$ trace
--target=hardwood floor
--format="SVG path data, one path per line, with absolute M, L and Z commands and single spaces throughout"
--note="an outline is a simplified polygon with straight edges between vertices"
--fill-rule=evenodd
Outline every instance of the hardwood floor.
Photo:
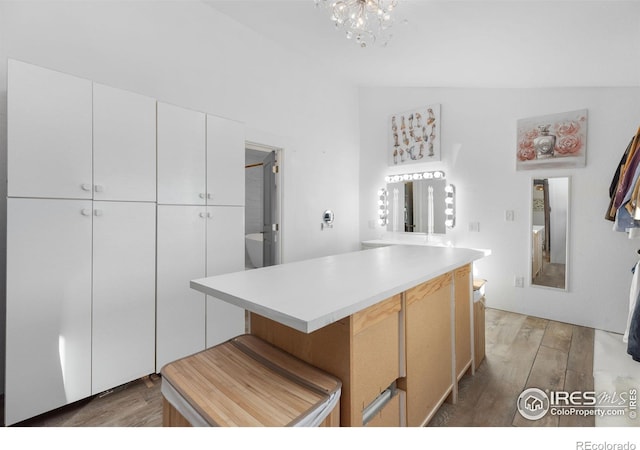
M 160 391 L 161 380 L 159 376 L 153 375 L 127 384 L 107 392 L 66 406 L 14 425 L 22 427 L 162 427 L 162 397 Z
M 594 330 L 587 328 L 486 308 L 486 358 L 474 376 L 467 375 L 461 380 L 458 404 L 444 403 L 428 426 L 496 427 L 517 426 L 540 426 L 553 427 L 584 426 L 591 427 L 595 424 L 593 416 L 585 418 L 570 416 L 557 417 L 548 415 L 541 420 L 532 422 L 522 418 L 516 410 L 516 399 L 526 387 L 537 387 L 541 389 L 593 390 L 593 364 Z M 90 398 L 18 424 L 24 427 L 159 427 L 162 422 L 160 378 L 154 375 L 128 384 L 105 395 Z
M 458 404 L 444 403 L 428 426 L 487 427 L 568 427 L 572 426 L 591 427 L 595 426 L 594 416 L 553 416 L 549 414 L 537 421 L 526 420 L 516 410 L 516 400 L 524 389 L 531 387 L 553 390 L 593 390 L 593 361 L 594 333 L 593 329 L 512 313 L 486 308 L 486 358 L 474 376 L 467 375 L 460 381 Z

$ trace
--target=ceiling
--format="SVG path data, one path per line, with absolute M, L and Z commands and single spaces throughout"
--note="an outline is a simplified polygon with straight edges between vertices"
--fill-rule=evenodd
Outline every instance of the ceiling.
M 360 86 L 517 87 L 615 86 L 640 86 L 640 1 L 518 0 L 488 1 L 399 0 L 392 39 L 387 47 L 360 48 L 332 26 L 328 11 L 316 8 L 313 0 L 203 0 L 206 4 L 297 56 L 301 62 L 315 64 L 322 68 L 329 68 L 332 74 Z

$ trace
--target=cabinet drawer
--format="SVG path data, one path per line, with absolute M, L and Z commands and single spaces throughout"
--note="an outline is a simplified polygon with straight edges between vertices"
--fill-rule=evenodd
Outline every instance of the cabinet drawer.
M 401 297 L 399 294 L 352 316 L 353 344 L 353 377 L 352 381 L 353 391 L 353 406 L 359 413 L 384 390 L 400 376 L 400 327 Z

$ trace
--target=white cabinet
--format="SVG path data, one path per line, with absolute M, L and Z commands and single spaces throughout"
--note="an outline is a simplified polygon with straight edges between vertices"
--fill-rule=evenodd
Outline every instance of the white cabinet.
M 214 298 L 205 296 L 190 288 L 190 280 L 203 277 L 244 270 L 244 207 L 203 207 L 184 205 L 158 205 L 157 282 L 157 354 L 156 369 L 157 373 L 167 363 L 220 343 L 244 332 L 244 310 Z
M 152 203 L 126 202 L 102 202 L 94 201 L 93 206 L 93 264 L 92 393 L 95 394 L 154 372 L 155 366 L 155 231 L 156 205 Z
M 159 102 L 157 106 L 157 124 L 158 134 L 157 138 L 158 204 L 167 204 L 206 205 L 206 114 Z
M 245 152 L 244 135 L 244 124 L 215 116 L 207 115 L 207 204 L 212 205 L 244 205 L 245 200 L 244 167 Z
M 166 104 L 144 96 L 9 59 L 8 80 L 7 329 L 5 423 L 12 424 L 160 370 L 164 364 L 244 332 L 244 310 L 206 297 L 189 288 L 189 280 L 244 269 L 244 131 L 243 124 Z
M 8 126 L 8 197 L 66 198 L 92 199 L 92 85 L 91 81 L 9 59 L 8 64 L 8 94 L 7 98 Z
M 219 205 L 244 206 L 244 125 L 238 122 L 158 102 L 158 204 Z
M 93 88 L 93 141 L 94 163 L 94 200 L 145 201 L 156 201 L 156 103 L 155 99 L 118 89 L 94 83 Z
M 8 60 L 8 197 L 88 199 L 135 201 L 156 201 L 156 103 L 154 99 L 17 61 Z
M 7 305 L 7 355 L 6 422 L 11 424 L 64 405 L 154 372 L 155 352 L 155 203 L 101 202 L 86 200 L 8 198 Z
M 10 425 L 91 395 L 91 304 L 92 202 L 87 200 L 29 199 L 8 198 L 7 203 L 7 262 L 6 363 L 5 422 Z
M 212 276 L 244 270 L 244 207 L 225 206 L 221 207 L 207 207 L 207 265 L 206 276 Z M 212 297 L 207 297 L 207 307 L 206 344 L 207 348 L 218 344 L 232 337 L 244 333 L 244 310 L 228 303 Z
M 204 277 L 206 268 L 206 207 L 179 205 L 158 205 L 157 255 L 157 345 L 156 372 L 160 372 L 161 368 L 167 363 L 205 349 L 205 295 L 190 288 L 189 280 Z

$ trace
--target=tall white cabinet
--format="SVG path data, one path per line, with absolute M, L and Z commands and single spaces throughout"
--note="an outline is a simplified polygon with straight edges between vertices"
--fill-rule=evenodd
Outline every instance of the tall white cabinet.
M 156 337 L 157 347 L 156 372 L 169 362 L 207 348 L 244 332 L 244 311 L 237 307 L 193 291 L 187 280 L 237 271 L 244 270 L 244 128 L 240 123 L 175 106 L 158 102 L 158 191 L 157 322 Z
M 9 425 L 154 372 L 155 365 L 155 100 L 28 64 L 10 60 L 8 78 L 8 164 L 7 271 L 7 346 L 5 402 L 5 421 Z
M 7 299 L 5 421 L 8 426 L 160 370 L 164 364 L 216 344 L 244 332 L 244 310 L 191 290 L 189 280 L 244 269 L 244 127 L 241 123 L 159 102 L 155 99 L 9 59 L 8 96 Z

